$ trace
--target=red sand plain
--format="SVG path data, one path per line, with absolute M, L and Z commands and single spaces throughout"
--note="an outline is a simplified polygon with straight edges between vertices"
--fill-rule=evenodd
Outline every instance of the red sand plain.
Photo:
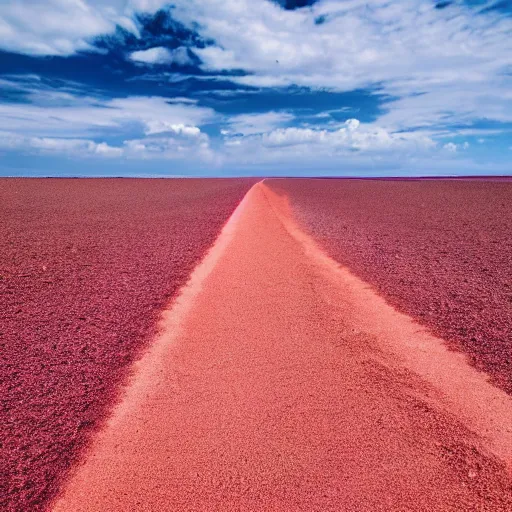
M 512 178 L 495 179 L 409 180 L 347 180 L 325 179 L 267 180 L 267 184 L 274 190 L 289 197 L 296 215 L 308 231 L 334 259 L 346 266 L 371 285 L 390 302 L 466 353 L 477 367 L 486 371 L 507 393 L 512 393 Z
M 131 362 L 143 344 L 154 335 L 158 314 L 181 285 L 215 239 L 223 225 L 254 180 L 157 180 L 111 179 L 107 180 L 1 179 L 0 184 L 0 332 L 1 438 L 0 509 L 4 511 L 41 511 L 55 494 L 59 483 L 86 442 L 92 429 L 102 418 Z
M 512 509 L 512 397 L 492 385 L 459 354 L 448 350 L 443 343 L 402 313 L 397 312 L 363 282 L 320 251 L 315 242 L 296 225 L 286 201 L 260 183 L 251 190 L 170 308 L 162 314 L 159 335 L 135 366 L 131 382 L 54 505 L 54 512 L 148 510 L 209 511 L 213 510 L 318 511 L 508 511 Z

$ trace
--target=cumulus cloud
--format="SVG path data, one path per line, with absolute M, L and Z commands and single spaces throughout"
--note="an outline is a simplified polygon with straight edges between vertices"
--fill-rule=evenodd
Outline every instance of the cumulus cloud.
M 383 154 L 392 155 L 408 153 L 419 154 L 428 152 L 435 149 L 438 144 L 428 136 L 421 133 L 399 133 L 389 132 L 379 126 L 362 124 L 356 119 L 349 119 L 338 129 L 302 128 L 295 127 L 277 128 L 264 133 L 242 137 L 237 136 L 227 137 L 225 143 L 225 148 L 230 157 L 247 161 L 266 161 L 271 160 L 286 161 L 290 164 L 296 164 L 305 159 L 312 161 L 316 159 L 320 161 L 326 158 L 331 159 L 333 164 L 341 162 L 348 154 L 353 157 L 355 153 L 371 155 Z
M 148 135 L 158 134 L 160 133 L 171 132 L 175 134 L 189 137 L 194 138 L 201 136 L 201 131 L 199 127 L 193 126 L 189 126 L 182 124 L 175 124 L 165 121 L 149 121 L 147 124 L 147 128 L 145 132 Z
M 484 166 L 447 151 L 426 133 L 399 133 L 389 132 L 375 125 L 362 123 L 355 129 L 356 123 L 348 123 L 343 129 L 287 128 L 274 130 L 269 133 L 244 137 L 227 138 L 223 152 L 223 160 L 228 168 L 235 168 L 240 172 L 255 174 L 290 175 L 396 175 L 415 176 L 440 175 L 456 175 L 463 169 L 465 173 L 503 172 L 503 166 Z
M 193 62 L 186 47 L 180 47 L 173 50 L 163 47 L 155 47 L 145 50 L 137 51 L 133 52 L 129 55 L 129 59 L 137 63 L 148 65 L 168 65 L 175 64 L 181 66 L 191 65 Z
M 122 148 L 111 146 L 104 142 L 98 143 L 91 140 L 81 139 L 41 137 L 28 137 L 10 132 L 0 132 L 0 148 L 9 150 L 16 149 L 28 150 L 30 152 L 56 154 L 63 154 L 77 156 L 91 156 L 96 155 L 106 157 L 117 157 L 122 156 L 123 152 Z
M 455 153 L 460 150 L 465 150 L 469 149 L 470 145 L 467 141 L 461 144 L 456 144 L 452 142 L 447 143 L 443 145 L 443 149 L 451 153 Z
M 112 146 L 105 142 L 96 142 L 92 140 L 57 137 L 29 137 L 10 132 L 0 132 L 0 149 L 9 151 L 16 150 L 29 154 L 64 155 L 79 158 L 95 157 L 104 158 L 150 159 L 175 160 L 186 160 L 190 162 L 196 162 L 217 163 L 220 159 L 220 155 L 216 154 L 210 147 L 209 138 L 204 134 L 199 138 L 189 138 L 181 132 L 172 133 L 157 137 L 152 136 L 139 139 L 127 139 L 119 146 Z
M 200 125 L 215 119 L 216 115 L 212 109 L 197 106 L 194 101 L 181 98 L 170 99 L 159 97 L 135 97 L 103 99 L 64 92 L 40 89 L 24 85 L 30 103 L 0 103 L 0 125 L 10 131 L 0 132 L 0 147 L 5 150 L 16 150 L 29 153 L 60 154 L 82 157 L 86 156 L 139 158 L 158 157 L 169 159 L 181 159 L 187 156 L 191 160 L 213 160 L 209 137 L 201 131 Z M 114 136 L 124 139 L 125 143 L 113 145 L 106 141 Z
M 454 153 L 457 151 L 457 145 L 451 142 L 444 145 L 443 148 L 444 149 L 447 151 Z
M 159 133 L 168 130 L 176 130 L 187 131 L 191 134 L 196 132 L 199 126 L 216 118 L 216 114 L 212 109 L 198 106 L 193 101 L 176 98 L 172 100 L 167 98 L 135 96 L 124 98 L 101 99 L 51 90 L 31 89 L 27 96 L 30 103 L 0 103 L 0 126 L 8 126 L 10 131 L 33 136 L 56 136 L 79 137 L 102 134 L 107 135 L 122 134 L 129 130 L 136 128 L 147 134 Z

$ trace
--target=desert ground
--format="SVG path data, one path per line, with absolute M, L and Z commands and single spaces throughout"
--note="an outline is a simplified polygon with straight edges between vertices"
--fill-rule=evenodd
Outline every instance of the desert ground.
M 247 180 L 62 180 L 5 179 L 0 181 L 1 331 L 2 474 L 2 510 L 106 511 L 147 510 L 405 511 L 512 510 L 512 180 L 307 180 L 285 179 Z

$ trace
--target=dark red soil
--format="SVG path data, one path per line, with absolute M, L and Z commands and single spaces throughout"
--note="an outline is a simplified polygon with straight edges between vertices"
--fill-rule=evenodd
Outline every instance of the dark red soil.
M 104 415 L 129 364 L 154 333 L 159 311 L 186 280 L 190 272 L 216 238 L 221 227 L 255 180 L 155 180 L 115 179 L 105 180 L 1 179 L 0 184 L 0 348 L 1 440 L 0 509 L 4 511 L 42 511 L 57 491 L 58 485 Z
M 512 179 L 490 180 L 298 180 L 267 180 L 274 190 L 288 195 L 298 217 L 331 256 L 373 286 L 393 304 L 469 355 L 473 364 L 489 373 L 497 384 L 512 395 Z

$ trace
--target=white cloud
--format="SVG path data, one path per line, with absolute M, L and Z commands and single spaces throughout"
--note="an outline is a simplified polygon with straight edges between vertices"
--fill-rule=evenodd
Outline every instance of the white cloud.
M 182 160 L 188 163 L 194 162 L 207 163 L 213 165 L 219 165 L 222 156 L 211 148 L 209 137 L 198 128 L 182 125 L 167 126 L 163 131 L 156 131 L 143 138 L 126 140 L 124 143 L 125 153 L 128 158 L 156 159 L 175 160 Z
M 147 124 L 147 129 L 145 133 L 148 135 L 158 134 L 160 133 L 171 132 L 178 135 L 183 135 L 189 137 L 195 138 L 201 136 L 201 131 L 199 127 L 193 126 L 189 126 L 182 124 L 173 124 L 166 121 L 149 121 Z
M 0 147 L 5 150 L 16 150 L 29 153 L 62 154 L 80 157 L 86 156 L 140 158 L 157 157 L 167 159 L 180 159 L 187 158 L 192 161 L 212 161 L 216 158 L 211 150 L 209 136 L 201 131 L 201 124 L 213 121 L 217 116 L 212 109 L 197 106 L 194 101 L 181 98 L 168 99 L 161 97 L 136 97 L 105 99 L 76 95 L 70 92 L 40 89 L 23 85 L 28 98 L 33 103 L 0 103 L 0 125 L 4 131 L 0 132 Z M 115 136 L 125 139 L 124 145 L 112 145 L 106 142 Z
M 10 131 L 33 136 L 56 136 L 75 137 L 122 134 L 137 129 L 147 134 L 159 133 L 168 130 L 173 131 L 175 127 L 183 126 L 180 131 L 188 131 L 189 135 L 197 131 L 201 124 L 213 121 L 217 114 L 211 109 L 197 106 L 193 101 L 176 98 L 172 100 L 161 97 L 136 97 L 101 99 L 50 90 L 32 89 L 26 98 L 32 103 L 0 103 L 0 126 L 8 127 Z
M 457 145 L 451 142 L 444 145 L 443 148 L 444 149 L 449 152 L 453 153 L 457 152 Z
M 198 23 L 200 34 L 217 42 L 215 46 L 195 50 L 207 70 L 244 69 L 250 74 L 233 78 L 239 83 L 259 87 L 298 85 L 315 88 L 346 91 L 377 86 L 380 91 L 398 99 L 385 105 L 389 111 L 378 123 L 392 130 L 452 124 L 483 118 L 506 122 L 512 121 L 512 80 L 507 71 L 512 65 L 512 18 L 492 14 L 478 15 L 471 9 L 460 4 L 448 10 L 435 9 L 431 0 L 411 0 L 407 2 L 352 0 L 345 2 L 326 0 L 313 5 L 311 9 L 284 11 L 272 2 L 252 2 L 248 0 L 176 0 L 173 15 L 191 27 Z M 323 15 L 327 21 L 319 26 L 314 20 Z
M 119 0 L 119 3 L 123 5 L 127 3 L 130 11 L 140 11 L 150 13 L 154 13 L 166 5 L 170 4 L 169 0 L 130 0 L 127 2 L 123 0 Z
M 107 143 L 103 142 L 102 143 L 96 144 L 95 147 L 95 153 L 99 155 L 113 157 L 118 157 L 122 155 L 123 153 L 123 149 L 121 148 L 109 146 Z
M 182 66 L 189 65 L 193 63 L 185 47 L 180 47 L 173 50 L 162 47 L 155 47 L 150 49 L 133 52 L 129 55 L 129 59 L 135 62 L 147 65 L 155 65 L 153 64 L 165 65 L 176 64 Z
M 350 157 L 353 161 L 357 152 L 358 158 L 379 158 L 383 155 L 394 156 L 398 155 L 427 154 L 436 149 L 436 143 L 424 133 L 399 133 L 389 132 L 379 126 L 362 124 L 356 119 L 349 119 L 338 129 L 300 128 L 295 127 L 277 128 L 262 134 L 226 137 L 225 142 L 226 157 L 234 162 L 258 162 L 262 163 L 279 162 L 301 166 L 305 162 L 316 162 L 329 161 L 331 166 L 339 163 Z
M 139 139 L 126 139 L 121 146 L 112 146 L 105 142 L 97 142 L 87 139 L 81 139 L 57 137 L 29 137 L 10 132 L 0 132 L 0 149 L 7 150 L 16 150 L 31 154 L 62 155 L 80 158 L 94 157 L 103 158 L 123 158 L 149 159 L 156 158 L 164 160 L 185 160 L 191 162 L 199 162 L 216 163 L 220 161 L 220 155 L 215 153 L 210 147 L 209 137 L 203 134 L 200 138 L 196 137 L 191 138 L 179 132 L 157 137 L 147 137 Z
M 434 9 L 432 1 L 414 0 L 398 4 L 384 0 L 352 0 L 348 2 L 328 1 L 319 2 L 310 9 L 286 12 L 271 2 L 252 2 L 248 0 L 176 0 L 174 14 L 185 23 L 199 22 L 203 34 L 215 40 L 218 46 L 197 50 L 209 69 L 239 68 L 254 72 L 259 79 L 279 85 L 284 81 L 290 84 L 308 85 L 350 90 L 365 83 L 393 79 L 397 84 L 406 85 L 413 70 L 413 79 L 418 83 L 460 80 L 459 71 L 464 67 L 464 78 L 483 79 L 482 72 L 511 61 L 501 43 L 511 47 L 503 32 L 511 26 L 511 21 L 489 19 L 472 15 L 469 10 L 460 8 L 455 15 Z M 325 15 L 328 21 L 321 25 L 315 25 L 315 17 Z
M 361 124 L 351 132 L 349 126 L 355 127 L 356 123 L 347 123 L 344 128 L 333 130 L 305 128 L 291 128 L 277 129 L 267 133 L 244 137 L 232 137 L 226 139 L 225 147 L 221 148 L 225 167 L 249 174 L 298 175 L 394 175 L 415 176 L 473 174 L 498 173 L 503 172 L 504 165 L 478 164 L 464 157 L 462 152 L 458 155 L 444 149 L 442 145 L 438 145 L 427 133 L 418 132 L 400 133 L 388 132 L 382 128 L 371 124 Z
M 92 42 L 95 37 L 113 33 L 118 25 L 140 37 L 136 15 L 140 12 L 153 13 L 170 3 L 162 0 L 14 0 L 0 2 L 0 48 L 10 51 L 33 55 L 51 55 L 68 56 L 80 51 L 96 51 Z
M 237 134 L 244 135 L 250 135 L 264 133 L 290 122 L 295 119 L 295 116 L 286 112 L 271 112 L 252 114 L 243 114 L 230 117 L 227 123 L 230 129 L 224 131 L 223 135 Z
M 346 129 L 347 129 L 349 133 L 354 132 L 358 129 L 360 125 L 360 121 L 356 119 L 350 119 L 346 121 Z
M 508 81 L 502 78 L 493 80 L 490 74 L 488 82 L 475 83 L 471 84 L 463 83 L 456 83 L 419 87 L 417 92 L 425 91 L 421 94 L 404 91 L 396 91 L 396 95 L 406 94 L 399 99 L 389 102 L 384 107 L 389 111 L 380 117 L 379 123 L 395 129 L 415 127 L 442 127 L 454 124 L 469 124 L 476 119 L 490 119 L 503 123 L 512 122 L 512 93 Z M 483 130 L 479 133 L 489 133 Z
M 178 158 L 189 153 L 211 161 L 226 158 L 232 162 L 283 162 L 299 164 L 302 159 L 313 163 L 316 156 L 334 162 L 358 158 L 366 162 L 399 155 L 441 155 L 449 162 L 461 157 L 469 143 L 434 142 L 456 136 L 487 136 L 500 130 L 471 129 L 473 120 L 480 118 L 506 123 L 512 122 L 512 19 L 495 14 L 479 15 L 460 4 L 446 10 L 435 10 L 431 0 L 396 2 L 385 0 L 322 0 L 309 9 L 286 11 L 267 0 L 174 0 L 171 15 L 216 44 L 192 50 L 203 60 L 203 68 L 217 73 L 226 69 L 244 69 L 248 74 L 230 78 L 237 83 L 261 87 L 299 85 L 326 91 L 348 91 L 375 87 L 389 99 L 375 123 L 365 124 L 353 119 L 339 125 L 328 110 L 315 117 L 329 121 L 321 128 L 316 125 L 298 124 L 294 112 L 268 112 L 224 117 L 185 98 L 137 97 L 107 99 L 75 94 L 72 87 L 56 91 L 24 83 L 28 103 L 0 103 L 0 126 L 10 131 L 1 144 L 33 151 L 87 154 L 101 156 Z M 91 45 L 96 35 L 112 33 L 117 23 L 138 35 L 135 12 L 154 12 L 168 3 L 162 0 L 19 0 L 0 4 L 0 48 L 35 55 L 70 55 L 82 50 L 95 50 Z M 127 58 L 142 65 L 191 63 L 188 48 L 171 50 L 160 46 L 127 54 Z M 202 128 L 203 124 L 219 122 L 223 136 L 216 150 Z M 167 73 L 169 82 L 185 81 L 189 76 Z M 17 87 L 4 76 L 0 85 L 5 88 Z M 109 146 L 110 137 L 127 142 Z M 323 16 L 327 22 L 315 25 L 316 17 Z M 165 76 L 147 73 L 145 79 Z M 222 91 L 227 97 L 237 91 Z M 215 75 L 200 80 L 216 80 Z
M 460 150 L 468 150 L 470 146 L 470 145 L 467 141 L 461 144 L 456 144 L 452 142 L 447 143 L 443 145 L 443 149 L 451 153 L 455 153 Z
M 124 145 L 125 149 L 125 153 L 128 158 L 153 159 L 178 160 L 183 160 L 189 162 L 199 162 L 213 164 L 217 165 L 220 160 L 220 155 L 216 154 L 210 147 L 209 141 L 207 137 L 201 138 L 200 140 L 177 136 L 167 136 L 165 137 L 150 137 L 142 139 L 134 139 L 125 141 Z
M 0 4 L 0 45 L 3 49 L 36 55 L 70 55 L 80 50 L 92 50 L 89 40 L 93 37 L 103 33 L 108 33 L 114 31 L 117 14 L 114 16 L 106 10 L 82 0 L 46 0 L 42 2 L 37 0 L 6 1 Z
M 512 80 L 508 72 L 512 65 L 512 18 L 495 14 L 479 15 L 461 3 L 446 10 L 435 9 L 432 0 L 411 0 L 399 3 L 386 0 L 352 0 L 344 2 L 324 0 L 307 9 L 286 12 L 273 2 L 264 0 L 175 0 L 170 12 L 174 18 L 215 42 L 214 46 L 194 49 L 208 70 L 243 69 L 250 74 L 232 78 L 236 82 L 261 87 L 295 85 L 342 91 L 379 86 L 379 93 L 386 93 L 397 99 L 385 105 L 388 111 L 379 120 L 380 125 L 393 130 L 454 124 L 484 118 L 504 122 L 512 121 Z M 151 12 L 170 4 L 163 0 L 49 0 L 22 0 L 0 4 L 0 46 L 6 49 L 41 55 L 67 55 L 83 49 L 91 49 L 91 37 L 111 32 L 118 22 L 137 33 L 134 14 L 141 11 Z M 130 58 L 142 64 L 167 63 L 188 64 L 189 55 L 185 47 L 174 50 L 158 47 L 130 54 Z M 314 23 L 320 15 L 327 21 L 322 24 Z
M 77 156 L 90 156 L 97 155 L 105 157 L 118 157 L 123 155 L 123 149 L 111 146 L 104 142 L 98 143 L 91 140 L 83 139 L 40 137 L 27 137 L 15 133 L 5 132 L 0 132 L 0 148 L 9 150 L 18 149 L 27 150 L 31 152 L 53 154 L 63 154 Z

